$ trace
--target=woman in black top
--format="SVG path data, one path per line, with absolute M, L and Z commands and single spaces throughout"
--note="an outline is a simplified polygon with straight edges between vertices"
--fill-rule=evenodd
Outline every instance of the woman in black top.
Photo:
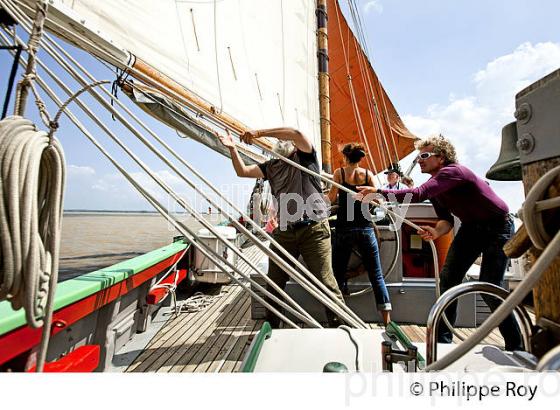
M 356 200 L 350 195 L 333 186 L 328 194 L 329 200 L 333 203 L 338 199 L 337 218 L 333 250 L 333 270 L 339 286 L 343 292 L 347 294 L 347 285 L 346 272 L 352 249 L 355 245 L 361 255 L 364 266 L 367 271 L 374 293 L 378 310 L 381 314 L 385 324 L 390 322 L 391 305 L 389 295 L 384 280 L 380 262 L 379 249 L 372 222 L 368 204 Z M 344 146 L 342 151 L 346 166 L 335 170 L 333 177 L 334 181 L 352 190 L 357 192 L 357 186 L 374 186 L 373 179 L 373 174 L 366 169 L 359 167 L 359 163 L 366 154 L 362 144 L 352 143 Z

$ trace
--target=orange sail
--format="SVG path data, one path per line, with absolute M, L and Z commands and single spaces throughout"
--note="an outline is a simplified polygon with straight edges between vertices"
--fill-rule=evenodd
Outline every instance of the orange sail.
M 328 0 L 329 66 L 330 83 L 331 143 L 331 156 L 332 170 L 343 165 L 341 150 L 343 145 L 350 142 L 361 142 L 366 148 L 369 169 L 379 172 L 386 168 L 391 162 L 396 162 L 414 150 L 414 141 L 416 137 L 407 129 L 383 88 L 362 48 L 342 14 L 337 0 Z

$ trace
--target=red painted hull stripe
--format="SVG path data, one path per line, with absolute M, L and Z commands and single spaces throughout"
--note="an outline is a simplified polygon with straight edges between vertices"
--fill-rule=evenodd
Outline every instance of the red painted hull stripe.
M 100 354 L 100 345 L 86 345 L 78 348 L 60 359 L 50 363 L 46 363 L 43 369 L 43 373 L 78 372 L 93 372 L 99 366 Z M 31 372 L 35 372 L 35 366 L 28 371 Z
M 151 290 L 148 294 L 146 298 L 146 303 L 150 305 L 154 305 L 160 303 L 167 294 L 168 296 L 169 290 L 164 288 L 158 288 Z M 174 283 L 176 274 L 177 273 L 173 272 L 167 276 L 164 280 L 162 280 L 160 284 L 168 284 L 170 285 Z M 181 282 L 186 278 L 187 274 L 187 270 L 181 269 L 178 273 L 177 284 Z
M 176 263 L 184 252 L 182 249 L 180 252 L 112 286 L 56 311 L 53 315 L 53 324 L 58 323 L 64 325 L 61 327 L 53 326 L 52 335 L 54 335 L 107 304 L 126 294 Z M 26 325 L 12 331 L 0 337 L 0 365 L 5 362 L 30 349 L 39 343 L 41 338 L 41 328 L 32 328 Z

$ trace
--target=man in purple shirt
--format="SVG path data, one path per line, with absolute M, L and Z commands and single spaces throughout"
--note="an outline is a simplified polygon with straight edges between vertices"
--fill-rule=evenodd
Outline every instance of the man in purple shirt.
M 379 193 L 386 197 L 391 194 L 391 200 L 396 197 L 397 201 L 402 202 L 408 194 L 412 202 L 420 202 L 430 200 L 439 219 L 435 227 L 421 226 L 423 230 L 418 232 L 424 240 L 434 240 L 451 231 L 454 223 L 453 215 L 460 219 L 461 225 L 450 248 L 440 275 L 441 293 L 461 283 L 468 269 L 482 253 L 482 260 L 479 280 L 502 286 L 508 259 L 502 248 L 512 235 L 514 230 L 513 223 L 506 204 L 492 190 L 488 184 L 466 167 L 457 163 L 455 149 L 447 139 L 440 135 L 419 141 L 415 145 L 419 151 L 418 162 L 422 172 L 432 176 L 428 181 L 418 187 L 400 190 L 390 190 L 367 187 L 360 187 L 361 197 L 371 193 Z M 498 326 L 506 342 L 506 351 L 522 350 L 522 342 L 519 329 L 511 314 Z M 444 323 L 440 322 L 438 329 L 438 343 L 452 343 L 452 333 Z M 447 317 L 452 325 L 456 318 L 456 302 L 445 311 Z M 493 296 L 481 296 L 493 311 L 500 304 Z

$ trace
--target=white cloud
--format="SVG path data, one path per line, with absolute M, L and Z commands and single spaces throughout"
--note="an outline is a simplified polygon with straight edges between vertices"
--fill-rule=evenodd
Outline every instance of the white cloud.
M 501 141 L 501 128 L 513 120 L 513 114 L 515 107 L 515 94 L 528 85 L 554 70 L 560 67 L 560 44 L 548 42 L 535 44 L 523 43 L 511 53 L 497 58 L 473 75 L 473 94 L 459 99 L 451 93 L 446 102 L 431 104 L 423 115 L 404 115 L 403 119 L 412 132 L 421 137 L 440 132 L 450 138 L 456 147 L 460 162 L 470 167 L 479 175 L 483 176 L 498 157 Z M 520 183 L 491 182 L 492 188 L 508 202 L 512 211 L 517 211 L 523 200 L 523 192 Z M 417 174 L 420 184 L 426 177 Z
M 495 59 L 484 68 L 476 73 L 473 78 L 476 89 L 477 97 L 481 103 L 497 110 L 512 107 L 514 93 L 526 87 L 542 76 L 555 70 L 560 66 L 560 44 L 548 42 L 534 45 L 530 43 L 523 43 L 512 53 Z
M 364 5 L 363 7 L 365 15 L 366 14 L 370 14 L 368 13 L 373 12 L 381 14 L 383 11 L 383 6 L 381 2 L 381 0 L 367 0 Z
M 86 177 L 91 176 L 95 174 L 95 170 L 91 167 L 87 166 L 68 165 L 67 169 L 66 170 L 68 179 L 69 178 L 75 178 Z
M 120 210 L 153 210 L 152 206 L 141 195 L 121 174 L 117 172 L 98 175 L 93 167 L 70 165 L 68 166 L 65 204 L 64 209 L 86 209 L 97 210 L 101 209 Z M 152 178 L 142 172 L 132 172 L 131 176 L 145 189 L 155 197 L 164 206 L 175 210 L 179 210 L 170 196 L 163 191 Z M 203 199 L 193 196 L 187 185 L 180 178 L 166 170 L 156 171 L 156 175 L 172 188 L 175 192 L 195 205 L 199 205 L 197 209 L 204 209 L 205 203 L 197 204 Z M 191 201 L 194 197 L 197 201 Z

